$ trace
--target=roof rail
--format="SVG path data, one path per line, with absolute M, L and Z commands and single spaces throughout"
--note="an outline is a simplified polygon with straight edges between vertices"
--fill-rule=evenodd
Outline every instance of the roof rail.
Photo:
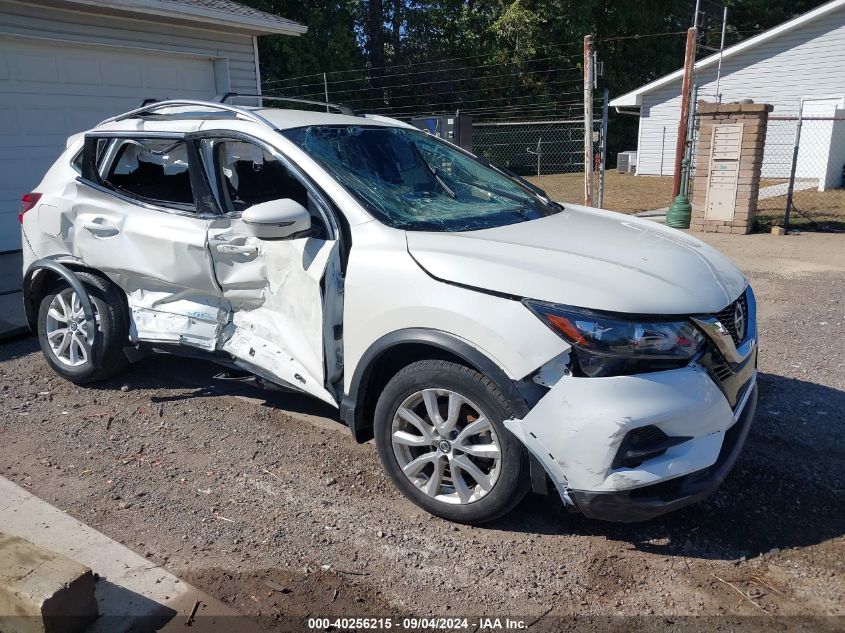
M 346 105 L 292 97 L 252 94 L 232 92 L 226 92 L 220 99 L 220 104 L 224 103 L 231 98 L 252 98 L 268 100 L 276 100 L 325 107 L 333 109 L 345 115 L 354 116 L 356 115 L 353 109 Z
M 106 119 L 97 125 L 103 125 L 109 123 L 137 117 L 167 108 L 175 107 L 196 106 L 229 112 L 248 120 L 275 129 L 276 126 L 264 117 L 250 110 L 229 104 L 198 100 L 167 100 L 151 103 L 119 115 Z

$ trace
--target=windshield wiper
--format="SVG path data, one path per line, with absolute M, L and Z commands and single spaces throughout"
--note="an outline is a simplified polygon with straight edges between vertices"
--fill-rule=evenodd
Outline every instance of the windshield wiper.
M 483 164 L 488 167 L 492 168 L 517 181 L 524 187 L 528 189 L 535 194 L 540 196 L 548 200 L 551 200 L 548 194 L 542 189 L 506 167 L 493 163 L 481 156 L 475 157 Z
M 443 190 L 452 198 L 456 198 L 456 194 L 443 180 L 439 175 L 438 170 L 427 161 L 422 153 L 417 146 L 415 142 L 411 142 L 411 145 L 416 155 Z

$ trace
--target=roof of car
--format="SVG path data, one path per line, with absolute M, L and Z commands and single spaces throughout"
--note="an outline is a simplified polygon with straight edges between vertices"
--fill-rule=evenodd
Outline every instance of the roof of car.
M 279 129 L 288 129 L 316 125 L 361 125 L 394 126 L 400 123 L 350 115 L 313 111 L 271 108 L 247 108 L 263 117 L 272 123 Z
M 166 127 L 166 131 L 174 131 L 174 126 L 181 131 L 193 131 L 199 129 L 203 122 L 211 119 L 247 122 L 262 124 L 281 130 L 317 125 L 332 126 L 342 126 L 361 125 L 387 127 L 412 127 L 402 121 L 378 115 L 357 115 L 318 111 L 259 107 L 237 106 L 216 102 L 185 100 L 173 100 L 153 103 L 103 121 L 96 127 L 101 128 L 121 129 L 127 125 L 134 126 L 138 123 L 128 123 L 141 119 L 155 127 L 161 125 Z M 336 109 L 340 107 L 335 105 L 328 106 Z

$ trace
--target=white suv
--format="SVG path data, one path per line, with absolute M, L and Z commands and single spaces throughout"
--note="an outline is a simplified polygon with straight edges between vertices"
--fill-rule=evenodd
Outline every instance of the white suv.
M 678 231 L 629 216 L 556 202 L 519 177 L 417 129 L 382 117 L 238 106 L 213 102 L 166 101 L 149 105 L 109 120 L 75 138 L 22 206 L 25 302 L 30 325 L 37 333 L 47 361 L 60 375 L 79 383 L 107 379 L 139 355 L 157 351 L 202 356 L 249 374 L 259 382 L 307 393 L 335 406 L 359 443 L 373 438 L 387 473 L 407 498 L 435 515 L 467 523 L 489 521 L 514 508 L 529 490 L 558 493 L 566 507 L 592 517 L 621 521 L 643 520 L 703 498 L 724 480 L 744 442 L 755 411 L 757 342 L 754 295 L 742 273 L 715 249 Z

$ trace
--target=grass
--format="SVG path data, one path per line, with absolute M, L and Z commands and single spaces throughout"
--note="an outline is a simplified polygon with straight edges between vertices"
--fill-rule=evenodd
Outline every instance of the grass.
M 641 211 L 658 209 L 666 207 L 671 203 L 672 177 L 646 176 L 636 176 L 632 174 L 620 174 L 616 171 L 606 170 L 604 208 L 625 213 L 635 213 Z M 556 174 L 531 177 L 527 179 L 545 190 L 553 199 L 564 202 L 583 204 L 583 195 L 584 181 L 582 172 L 570 174 Z M 598 201 L 594 199 L 594 206 Z

